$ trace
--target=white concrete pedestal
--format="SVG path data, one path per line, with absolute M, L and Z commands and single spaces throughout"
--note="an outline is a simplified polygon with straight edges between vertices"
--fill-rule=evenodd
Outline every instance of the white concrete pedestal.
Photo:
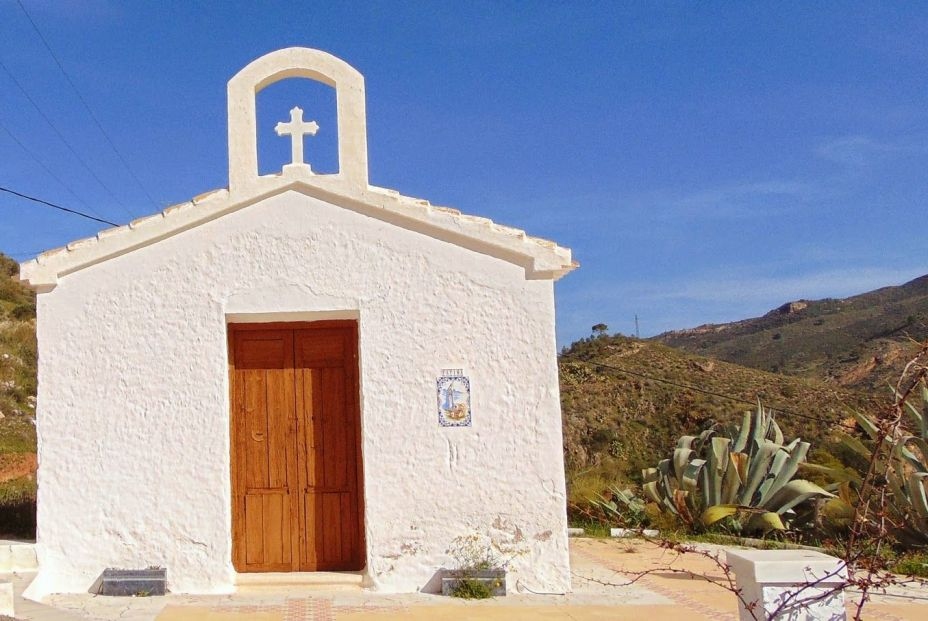
M 5 615 L 10 617 L 14 617 L 14 591 L 12 581 L 4 580 L 0 582 L 0 615 Z
M 743 601 L 739 600 L 739 618 L 743 621 L 778 619 L 794 621 L 819 620 L 844 621 L 846 617 L 844 592 L 839 588 L 846 583 L 847 575 L 846 566 L 842 560 L 818 552 L 802 550 L 728 550 L 726 554 L 728 564 L 734 573 Z M 746 608 L 745 603 L 754 604 L 752 609 Z

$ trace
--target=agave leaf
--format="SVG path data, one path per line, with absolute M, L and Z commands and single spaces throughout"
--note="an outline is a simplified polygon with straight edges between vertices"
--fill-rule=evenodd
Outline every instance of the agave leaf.
M 696 436 L 686 435 L 679 438 L 677 443 L 676 448 L 681 449 L 692 449 L 693 445 L 697 438 Z
M 922 438 L 928 439 L 928 387 L 923 383 L 921 387 L 921 394 L 924 412 L 919 412 L 913 405 L 911 408 L 912 417 L 916 421 L 916 425 Z
M 771 492 L 776 491 L 774 487 L 776 482 L 783 470 L 790 457 L 789 453 L 782 449 L 778 449 L 775 454 L 768 473 L 759 488 L 757 494 L 757 505 L 762 506 L 765 499 L 769 496 Z
M 763 506 L 764 500 L 777 491 L 794 477 L 801 463 L 804 462 L 810 446 L 808 442 L 800 442 L 792 451 L 785 463 L 780 466 L 773 469 L 776 474 L 775 480 L 765 493 L 763 492 L 758 504 Z
M 694 459 L 683 469 L 683 475 L 681 479 L 681 488 L 688 491 L 695 491 L 697 488 L 698 478 L 703 467 L 706 463 L 706 460 L 700 459 Z
M 928 518 L 928 496 L 926 496 L 926 491 L 925 484 L 928 479 L 928 473 L 922 473 L 912 473 L 907 479 L 907 494 L 916 513 L 920 518 L 924 519 Z
M 852 414 L 858 424 L 871 440 L 875 439 L 878 432 L 876 424 L 866 415 L 857 411 L 853 411 Z
M 642 484 L 642 490 L 651 500 L 659 505 L 664 505 L 662 498 L 658 492 L 657 487 L 657 483 L 654 481 L 649 481 Z
M 774 437 L 773 441 L 778 445 L 782 445 L 784 440 L 784 436 L 779 426 L 773 417 L 770 417 L 770 426 L 774 432 Z
M 722 483 L 721 497 L 720 499 L 722 504 L 733 504 L 736 500 L 742 484 L 743 480 L 739 472 L 739 467 L 734 455 L 744 455 L 741 453 L 730 453 L 728 457 L 730 464 L 725 473 Z
M 722 493 L 724 476 L 730 462 L 728 451 L 731 439 L 717 436 L 712 438 L 709 452 L 708 467 L 703 471 L 706 482 L 704 489 L 706 496 L 706 506 L 719 505 L 722 501 Z
M 738 436 L 733 445 L 732 450 L 737 453 L 743 452 L 747 446 L 750 435 L 751 423 L 751 411 L 746 411 L 743 416 L 742 423 L 739 430 Z
M 843 484 L 847 482 L 852 481 L 859 483 L 861 479 L 859 473 L 849 469 L 830 467 L 818 464 L 804 463 L 799 464 L 804 471 L 809 471 L 821 473 L 829 477 L 838 484 Z
M 752 500 L 758 488 L 766 476 L 768 476 L 770 464 L 775 454 L 779 449 L 778 445 L 770 441 L 764 440 L 757 451 L 750 459 L 750 466 L 747 481 L 741 492 L 739 499 L 739 504 L 746 505 L 753 505 Z
M 701 432 L 698 437 L 697 444 L 697 448 L 701 450 L 703 446 L 705 446 L 710 439 L 716 434 L 716 430 L 712 427 Z
M 923 439 L 916 436 L 904 436 L 898 440 L 894 449 L 894 456 L 904 463 L 906 463 L 917 472 L 928 472 L 928 467 L 919 456 L 909 449 L 909 445 L 916 447 L 922 456 L 928 456 L 928 443 Z
M 695 454 L 695 451 L 689 448 L 676 448 L 673 453 L 673 460 L 674 476 L 681 481 L 684 475 L 684 470 L 694 454 Z
M 750 459 L 748 454 L 741 452 L 736 452 L 729 455 L 736 470 L 739 476 L 739 486 L 744 485 L 747 479 L 748 468 Z
M 673 503 L 678 515 L 688 523 L 692 523 L 692 515 L 687 504 L 688 495 L 690 493 L 684 490 L 678 489 L 673 492 Z
M 708 527 L 725 518 L 735 515 L 739 509 L 739 505 L 733 504 L 726 504 L 722 505 L 716 505 L 708 507 L 701 515 L 700 520 L 704 527 Z
M 760 530 L 766 532 L 774 530 L 785 531 L 786 528 L 779 514 L 770 511 L 757 513 L 748 521 L 748 529 L 753 530 Z
M 928 437 L 928 430 L 926 430 L 926 423 L 925 416 L 913 405 L 908 400 L 905 404 L 907 412 L 915 424 L 913 426 L 918 430 L 920 437 Z M 923 386 L 921 390 L 925 391 L 926 390 Z M 923 399 L 925 399 L 925 395 L 923 393 Z M 926 404 L 928 404 L 928 400 L 926 400 Z
M 673 471 L 673 467 L 670 459 L 665 459 L 658 462 L 657 469 L 663 477 L 668 477 L 675 476 Z
M 796 479 L 786 484 L 775 494 L 770 499 L 765 505 L 764 508 L 782 515 L 796 506 L 813 497 L 823 497 L 830 498 L 835 496 L 826 491 L 816 484 L 806 480 L 800 479 Z
M 767 431 L 767 421 L 763 410 L 758 400 L 758 406 L 754 413 L 750 434 L 749 446 L 755 448 L 759 448 L 766 439 Z
M 840 443 L 861 457 L 868 458 L 870 455 L 870 451 L 858 438 L 851 436 L 845 436 Z

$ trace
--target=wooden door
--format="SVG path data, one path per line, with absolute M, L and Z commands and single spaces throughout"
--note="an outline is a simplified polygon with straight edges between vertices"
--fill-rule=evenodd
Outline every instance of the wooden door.
M 357 331 L 355 322 L 320 322 L 296 324 L 230 324 L 230 345 L 233 523 L 233 563 L 239 572 L 357 570 L 363 567 L 360 442 L 357 365 Z

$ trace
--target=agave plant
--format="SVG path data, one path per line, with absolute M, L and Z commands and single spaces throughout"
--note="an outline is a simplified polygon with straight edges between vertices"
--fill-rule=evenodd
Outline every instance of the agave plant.
M 887 483 L 891 493 L 889 507 L 897 526 L 896 535 L 902 542 L 912 545 L 928 545 L 928 386 L 920 385 L 921 404 L 920 408 L 907 401 L 905 407 L 911 432 L 900 432 L 891 438 L 884 438 L 884 457 L 879 465 L 888 472 Z M 876 441 L 878 434 L 877 423 L 865 414 L 855 411 L 854 416 L 859 426 L 872 442 Z M 844 439 L 844 445 L 867 459 L 870 455 L 871 449 L 854 437 Z M 859 477 L 854 481 L 859 484 Z
M 794 478 L 800 464 L 805 461 L 810 445 L 797 438 L 785 445 L 783 433 L 771 413 L 759 404 L 754 413 L 746 412 L 741 425 L 727 430 L 714 427 L 704 431 L 698 436 L 683 436 L 679 440 L 671 458 L 662 460 L 656 467 L 643 470 L 643 490 L 663 511 L 673 513 L 690 525 L 699 524 L 707 527 L 727 517 L 742 513 L 751 515 L 742 531 L 784 530 L 796 507 L 813 498 L 831 497 L 830 493 L 810 481 Z
M 629 489 L 622 489 L 616 486 L 611 486 L 608 491 L 612 499 L 601 496 L 596 499 L 589 499 L 592 504 L 599 507 L 608 516 L 623 525 L 632 528 L 637 528 L 646 524 L 648 517 L 645 510 L 646 502 L 637 496 Z

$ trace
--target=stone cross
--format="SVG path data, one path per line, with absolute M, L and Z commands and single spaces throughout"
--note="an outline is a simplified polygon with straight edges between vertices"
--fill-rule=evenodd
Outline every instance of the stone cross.
M 275 130 L 278 136 L 290 135 L 292 143 L 292 164 L 297 165 L 305 164 L 303 153 L 303 139 L 304 135 L 314 136 L 317 132 L 319 128 L 318 124 L 314 121 L 304 122 L 302 117 L 303 113 L 302 109 L 298 107 L 294 107 L 290 112 L 290 123 L 280 122 L 276 125 Z

